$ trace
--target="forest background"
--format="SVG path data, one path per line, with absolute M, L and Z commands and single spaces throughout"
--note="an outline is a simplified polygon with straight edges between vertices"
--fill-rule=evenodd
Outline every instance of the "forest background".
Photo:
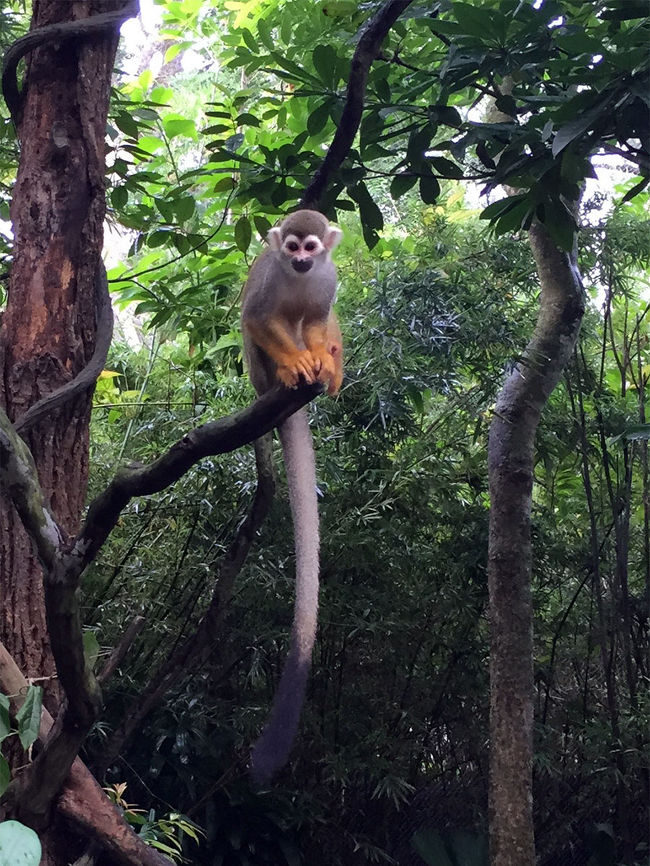
M 489 643 L 488 596 L 488 438 L 498 396 L 511 375 L 544 363 L 526 350 L 539 311 L 539 267 L 525 238 L 534 218 L 541 219 L 558 254 L 575 253 L 587 300 L 580 334 L 542 415 L 535 446 L 531 511 L 534 745 L 532 775 L 537 858 L 541 864 L 634 864 L 648 861 L 650 477 L 646 391 L 650 369 L 647 4 L 631 0 L 441 3 L 404 6 L 370 67 L 360 132 L 319 203 L 345 230 L 336 258 L 341 283 L 337 308 L 346 344 L 346 378 L 340 397 L 309 404 L 317 452 L 323 544 L 320 625 L 308 698 L 291 763 L 271 792 L 253 792 L 245 773 L 246 755 L 266 716 L 284 660 L 293 600 L 293 542 L 283 481 L 257 534 L 243 532 L 257 485 L 252 448 L 200 460 L 172 488 L 129 502 L 81 583 L 80 604 L 86 659 L 99 672 L 115 646 L 125 646 L 81 753 L 141 838 L 177 861 L 204 864 L 486 864 L 488 844 Z M 193 427 L 247 407 L 254 398 L 242 368 L 238 314 L 241 285 L 267 231 L 313 180 L 344 116 L 346 88 L 360 33 L 390 3 L 160 0 L 118 49 L 107 127 L 107 206 L 104 254 L 118 325 L 108 362 L 95 390 L 90 436 L 89 503 L 123 464 L 149 464 Z M 0 289 L 6 298 L 14 248 L 9 211 L 20 147 L 5 107 L 0 125 Z M 0 46 L 7 48 L 30 24 L 22 3 L 5 3 L 0 11 Z M 11 592 L 4 594 L 1 637 L 28 676 L 40 677 L 12 636 Z M 110 862 L 96 842 L 69 841 L 69 857 L 46 862 Z

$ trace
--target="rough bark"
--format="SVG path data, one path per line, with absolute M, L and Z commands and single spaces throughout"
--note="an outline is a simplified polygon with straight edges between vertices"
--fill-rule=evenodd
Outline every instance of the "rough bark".
M 14 233 L 14 253 L 7 306 L 0 331 L 0 389 L 2 402 L 12 420 L 20 417 L 36 400 L 69 381 L 86 365 L 95 344 L 95 271 L 103 237 L 105 129 L 111 76 L 118 35 L 115 27 L 109 32 L 41 46 L 26 57 L 26 71 L 18 133 L 22 151 L 11 209 Z M 0 615 L 0 636 L 29 677 L 53 676 L 55 672 L 46 622 L 41 568 L 16 511 L 4 498 L 0 506 L 0 587 L 3 599 Z M 85 496 L 88 468 L 88 429 L 90 394 L 70 402 L 31 429 L 26 438 L 34 456 L 45 501 L 64 533 L 75 533 Z M 34 0 L 32 29 L 123 8 L 124 0 L 96 0 L 92 3 L 62 3 L 57 0 Z M 52 833 L 44 835 L 44 863 L 68 863 L 71 853 L 69 836 L 60 846 Z M 59 695 L 50 688 L 46 699 L 51 710 L 57 710 Z M 96 805 L 90 816 L 101 811 Z
M 541 284 L 540 309 L 536 328 L 522 358 L 504 384 L 496 405 L 489 438 L 489 470 L 491 503 L 488 568 L 491 628 L 490 775 L 490 842 L 492 866 L 535 866 L 532 810 L 533 704 L 533 668 L 530 519 L 532 498 L 535 437 L 541 412 L 569 360 L 575 345 L 584 309 L 584 299 L 580 279 L 571 256 L 559 250 L 540 223 L 533 224 L 529 236 Z
M 0 332 L 0 383 L 2 399 L 10 418 L 20 417 L 35 400 L 73 378 L 91 356 L 95 338 L 94 274 L 98 252 L 102 247 L 104 207 L 104 139 L 110 80 L 118 35 L 113 34 L 89 41 L 39 48 L 28 58 L 23 113 L 19 129 L 21 157 L 11 208 L 15 243 L 8 301 Z M 0 579 L 3 601 L 0 617 L 0 637 L 29 676 L 54 675 L 45 619 L 41 570 L 15 512 L 3 503 L 0 515 Z M 59 522 L 68 532 L 76 529 L 85 495 L 88 467 L 88 421 L 90 401 L 86 398 L 74 402 L 34 429 L 27 437 L 38 467 L 41 485 Z M 32 28 L 72 17 L 79 7 L 56 0 L 38 0 L 34 7 Z M 95 4 L 99 11 L 113 9 L 124 3 L 108 2 Z

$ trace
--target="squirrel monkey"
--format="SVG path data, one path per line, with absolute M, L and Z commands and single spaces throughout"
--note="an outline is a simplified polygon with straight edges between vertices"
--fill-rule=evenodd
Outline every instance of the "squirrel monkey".
M 322 382 L 331 396 L 337 394 L 343 379 L 343 357 L 341 333 L 332 306 L 335 296 L 337 275 L 330 254 L 343 234 L 317 211 L 303 209 L 288 215 L 279 226 L 268 232 L 269 247 L 253 264 L 244 290 L 242 321 L 245 354 L 251 380 L 258 394 L 264 393 L 279 381 L 287 387 L 297 387 L 301 378 L 308 383 Z M 319 560 L 319 531 L 314 450 L 306 410 L 301 410 L 281 424 L 279 432 L 285 463 L 294 530 L 296 558 L 296 597 L 290 647 L 269 720 L 251 753 L 251 776 L 262 785 L 286 762 L 296 733 L 305 693 L 317 623 Z

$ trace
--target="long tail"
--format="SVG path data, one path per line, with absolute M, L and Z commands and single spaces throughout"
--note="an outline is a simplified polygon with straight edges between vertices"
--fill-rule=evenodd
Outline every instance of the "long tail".
M 250 772 L 254 782 L 265 785 L 277 770 L 286 762 L 296 734 L 305 694 L 317 624 L 319 569 L 319 529 L 314 450 L 306 410 L 301 410 L 292 416 L 280 427 L 279 432 L 284 455 L 295 538 L 296 566 L 296 596 L 290 647 L 268 722 L 252 750 Z

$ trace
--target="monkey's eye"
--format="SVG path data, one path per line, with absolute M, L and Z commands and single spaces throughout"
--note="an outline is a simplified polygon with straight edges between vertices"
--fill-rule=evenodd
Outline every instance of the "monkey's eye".
M 296 252 L 299 248 L 299 244 L 295 241 L 288 241 L 286 244 L 286 248 L 291 252 Z
M 304 246 L 305 251 L 309 252 L 313 252 L 316 248 L 316 244 L 312 241 L 308 241 Z

